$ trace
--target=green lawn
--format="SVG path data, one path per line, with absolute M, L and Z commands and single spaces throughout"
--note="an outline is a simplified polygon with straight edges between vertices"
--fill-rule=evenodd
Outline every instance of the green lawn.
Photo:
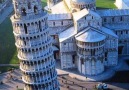
M 1 37 L 0 42 L 0 62 L 1 64 L 12 63 L 18 63 L 18 60 L 16 54 L 16 48 L 14 44 L 15 43 L 13 34 L 12 30 L 13 32 L 11 22 L 9 18 L 10 17 L 6 18 L 6 20 L 1 24 L 0 25 L 0 39 Z
M 15 42 L 14 38 L 13 33 L 11 22 L 9 18 L 9 17 L 1 24 L 0 25 L 0 39 L 1 37 L 0 42 L 0 64 L 9 64 L 9 63 L 13 64 L 17 64 L 19 61 L 16 55 L 17 55 L 16 48 L 14 44 Z M 97 0 L 97 7 L 100 8 L 116 8 L 114 4 L 115 0 Z M 46 0 L 41 0 L 42 2 L 43 7 L 46 6 Z M 10 67 L 3 67 L 3 70 L 6 70 Z M 1 67 L 0 72 L 2 69 Z
M 114 6 L 115 0 L 96 0 L 96 4 L 98 9 L 106 8 L 105 9 L 107 8 L 108 9 L 116 8 L 115 4 Z
M 47 5 L 46 1 L 48 0 L 41 0 L 42 2 L 43 7 Z

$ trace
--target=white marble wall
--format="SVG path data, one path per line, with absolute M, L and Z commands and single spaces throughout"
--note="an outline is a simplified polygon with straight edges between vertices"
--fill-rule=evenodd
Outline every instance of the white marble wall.
M 61 53 L 61 68 L 63 69 L 67 68 L 66 69 L 74 67 L 73 66 L 72 59 L 72 55 L 68 53 Z
M 89 13 L 89 14 L 82 18 L 76 22 L 75 23 L 75 27 L 78 32 L 83 29 L 89 26 L 91 26 L 99 29 L 102 25 L 102 19 L 100 17 L 96 16 L 93 15 Z
M 107 66 L 113 66 L 117 65 L 118 61 L 118 52 L 116 51 L 111 51 L 113 52 L 108 52 L 108 53 L 107 57 L 108 55 L 107 60 Z
M 92 60 L 86 60 L 85 58 L 84 63 L 85 64 L 81 64 L 81 60 L 79 58 L 78 61 L 78 68 L 79 72 L 85 75 L 96 75 L 102 73 L 104 70 L 104 66 L 103 62 L 100 61 L 102 60 L 96 60 L 98 61 Z

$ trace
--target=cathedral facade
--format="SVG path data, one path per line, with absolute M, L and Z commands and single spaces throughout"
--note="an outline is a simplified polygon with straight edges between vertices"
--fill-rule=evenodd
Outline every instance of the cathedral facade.
M 15 44 L 17 48 L 19 61 L 20 63 L 20 68 L 22 72 L 22 80 L 25 84 L 24 90 L 60 90 L 59 85 L 57 78 L 57 72 L 55 69 L 55 60 L 53 54 L 52 44 L 52 40 L 49 34 L 48 26 L 47 22 L 48 16 L 47 12 L 42 9 L 42 5 L 40 0 L 13 0 L 14 10 L 15 13 L 14 14 L 11 18 L 12 23 L 13 27 L 13 31 L 15 38 Z
M 55 58 L 60 60 L 61 62 L 61 67 L 62 69 L 66 69 L 77 68 L 80 73 L 86 75 L 97 75 L 104 72 L 106 67 L 112 66 L 116 66 L 118 63 L 118 55 L 129 55 L 129 10 L 120 9 L 122 10 L 114 9 L 107 9 L 97 10 L 96 7 L 96 0 L 61 0 L 54 4 L 51 4 L 51 6 L 48 6 L 48 9 L 51 10 L 51 14 L 49 14 L 48 21 L 49 29 L 50 33 L 53 38 L 54 56 Z M 54 2 L 51 0 L 51 2 L 47 1 L 49 2 L 49 4 Z

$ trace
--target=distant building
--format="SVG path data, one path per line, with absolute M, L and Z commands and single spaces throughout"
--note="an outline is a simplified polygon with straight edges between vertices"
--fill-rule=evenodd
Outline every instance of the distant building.
M 14 9 L 15 13 L 14 14 L 11 18 L 12 23 L 14 31 L 13 31 L 15 38 L 16 42 L 15 43 L 16 46 L 18 51 L 18 55 L 17 55 L 20 61 L 20 68 L 23 74 L 22 79 L 25 84 L 24 90 L 60 90 L 59 88 L 59 84 L 57 80 L 57 72 L 55 69 L 55 60 L 54 60 L 52 44 L 51 42 L 52 40 L 49 34 L 48 26 L 47 21 L 48 16 L 46 11 L 43 11 L 42 7 L 41 0 L 13 0 Z
M 116 0 L 115 4 L 118 8 L 119 9 L 129 9 L 129 0 Z
M 48 22 L 50 33 L 53 38 L 53 44 L 55 48 L 54 58 L 62 60 L 61 61 L 61 68 L 64 69 L 77 68 L 79 72 L 85 75 L 97 75 L 105 71 L 105 67 L 112 66 L 114 66 L 118 64 L 118 54 L 121 55 L 129 55 L 129 10 L 123 10 L 125 9 L 119 10 L 110 9 L 104 10 L 96 10 L 96 0 L 63 0 L 59 2 L 50 7 L 51 13 L 48 18 Z M 48 3 L 53 3 L 54 1 L 54 0 L 50 2 Z

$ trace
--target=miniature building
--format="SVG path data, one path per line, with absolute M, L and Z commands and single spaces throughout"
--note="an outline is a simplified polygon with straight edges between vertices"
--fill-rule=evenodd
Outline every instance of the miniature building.
M 96 10 L 95 0 L 64 0 L 54 4 L 51 8 L 51 13 L 48 18 L 48 22 L 50 33 L 53 38 L 53 44 L 56 48 L 54 52 L 55 56 L 56 59 L 60 59 L 61 61 L 61 67 L 62 69 L 66 69 L 77 68 L 80 73 L 86 75 L 97 75 L 104 72 L 105 71 L 105 67 L 114 66 L 118 64 L 118 55 L 129 55 L 129 10 L 127 9 L 123 10 L 125 9 L 117 10 L 119 9 L 111 10 L 113 9 L 101 10 Z
M 53 54 L 52 44 L 52 40 L 49 34 L 48 26 L 47 22 L 47 18 L 48 18 L 47 12 L 43 11 L 42 8 L 41 1 L 39 0 L 13 0 L 15 14 L 11 17 L 11 19 L 14 31 L 13 31 L 15 38 L 16 42 L 15 44 L 17 48 L 18 52 L 18 57 L 20 61 L 20 68 L 23 74 L 22 79 L 25 84 L 24 90 L 59 90 L 59 84 L 57 80 L 57 73 L 55 69 L 55 62 Z

